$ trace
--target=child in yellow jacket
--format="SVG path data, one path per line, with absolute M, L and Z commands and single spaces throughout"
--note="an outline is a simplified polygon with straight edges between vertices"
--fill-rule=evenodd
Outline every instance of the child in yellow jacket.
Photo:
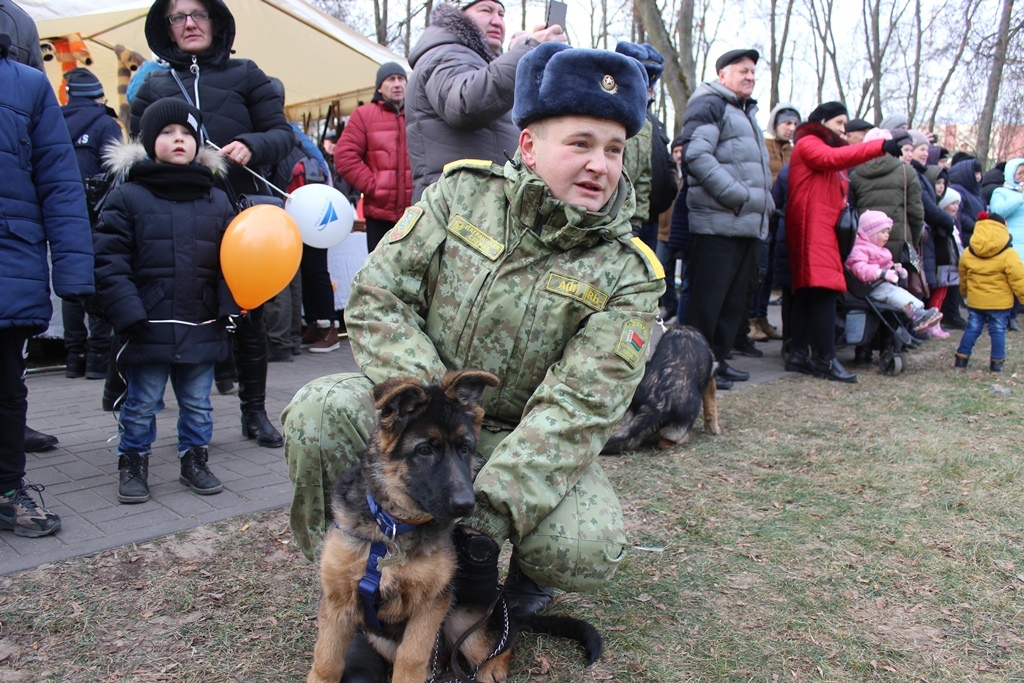
M 1024 265 L 1017 251 L 1012 248 L 1012 241 L 1005 224 L 998 215 L 981 212 L 978 217 L 970 243 L 959 262 L 960 289 L 969 310 L 968 325 L 956 353 L 955 368 L 966 368 L 974 345 L 987 323 L 991 342 L 990 367 L 991 372 L 1001 372 L 1005 356 L 1005 342 L 1006 330 L 1015 297 L 1024 302 Z

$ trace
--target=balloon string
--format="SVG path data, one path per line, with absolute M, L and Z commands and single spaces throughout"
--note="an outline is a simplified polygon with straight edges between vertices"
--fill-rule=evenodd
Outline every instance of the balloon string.
M 214 323 L 218 321 L 213 319 L 201 322 L 180 321 L 180 320 L 171 319 L 169 320 L 150 320 L 149 323 L 163 323 L 180 324 L 190 326 L 196 326 L 196 327 Z
M 241 164 L 241 167 L 255 177 L 263 181 L 271 188 L 286 198 L 291 199 L 291 194 L 279 188 L 264 177 L 247 166 Z M 209 140 L 205 143 L 213 147 L 218 151 L 222 149 L 221 147 Z

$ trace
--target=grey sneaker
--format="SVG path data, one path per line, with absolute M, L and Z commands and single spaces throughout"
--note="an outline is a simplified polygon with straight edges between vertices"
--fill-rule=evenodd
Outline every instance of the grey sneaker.
M 27 491 L 31 490 L 40 494 L 41 503 L 43 499 L 41 494 L 45 486 L 21 483 L 19 487 L 10 492 L 0 493 L 0 530 L 12 531 L 18 536 L 34 538 L 45 536 L 54 533 L 60 528 L 61 520 L 59 516 L 37 503 Z
M 943 315 L 937 308 L 930 308 L 926 309 L 912 309 L 908 314 L 912 324 L 914 331 L 919 332 L 939 323 L 942 319 Z

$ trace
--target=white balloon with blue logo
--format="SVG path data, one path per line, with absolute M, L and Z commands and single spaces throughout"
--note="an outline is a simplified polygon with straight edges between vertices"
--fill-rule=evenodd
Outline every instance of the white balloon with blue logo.
M 353 207 L 343 194 L 332 186 L 318 183 L 305 185 L 292 192 L 285 203 L 285 210 L 297 224 L 304 244 L 318 248 L 329 248 L 342 242 L 351 232 L 355 216 Z

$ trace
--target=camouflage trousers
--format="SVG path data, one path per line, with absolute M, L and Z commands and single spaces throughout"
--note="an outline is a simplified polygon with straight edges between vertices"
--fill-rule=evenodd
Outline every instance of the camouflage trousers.
M 297 543 L 307 558 L 315 562 L 330 518 L 330 501 L 333 484 L 337 476 L 358 462 L 374 429 L 376 412 L 369 394 L 373 384 L 362 374 L 336 374 L 312 381 L 299 391 L 282 413 L 286 458 L 294 491 L 290 514 L 290 524 Z M 598 464 L 593 463 L 558 506 L 522 537 L 511 538 L 521 569 L 538 583 L 568 591 L 590 591 L 598 588 L 611 578 L 624 556 L 627 547 L 621 507 L 609 481 Z M 486 459 L 509 433 L 483 430 L 479 444 L 481 455 Z M 512 529 L 521 528 L 513 520 Z

